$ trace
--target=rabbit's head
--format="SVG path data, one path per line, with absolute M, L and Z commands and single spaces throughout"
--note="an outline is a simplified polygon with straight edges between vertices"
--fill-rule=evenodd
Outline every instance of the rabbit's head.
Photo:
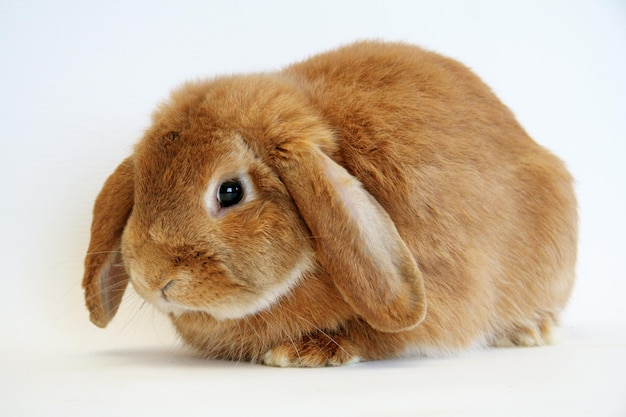
M 83 285 L 92 321 L 103 328 L 116 313 L 128 280 L 142 297 L 164 312 L 175 314 L 201 312 L 220 320 L 237 319 L 265 310 L 304 280 L 315 279 L 319 267 L 331 276 L 338 291 L 357 315 L 379 330 L 398 331 L 415 326 L 425 317 L 425 297 L 421 273 L 387 213 L 351 174 L 334 160 L 337 148 L 335 136 L 300 92 L 278 76 L 264 75 L 218 79 L 184 85 L 153 115 L 153 124 L 127 160 L 110 176 L 97 199 Z

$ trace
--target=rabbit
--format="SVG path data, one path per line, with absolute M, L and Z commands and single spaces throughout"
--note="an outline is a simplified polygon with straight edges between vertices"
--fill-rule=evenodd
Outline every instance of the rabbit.
M 572 178 L 562 161 L 531 139 L 511 112 L 477 76 L 459 62 L 409 44 L 362 40 L 315 56 L 275 72 L 225 76 L 185 83 L 154 111 L 152 123 L 132 152 L 107 179 L 96 200 L 83 281 L 86 303 L 92 323 L 104 328 L 115 315 L 128 283 L 148 302 L 169 316 L 182 340 L 200 357 L 250 362 L 283 367 L 318 367 L 403 357 L 439 356 L 493 346 L 535 346 L 550 343 L 552 329 L 572 292 L 577 252 L 577 207 Z

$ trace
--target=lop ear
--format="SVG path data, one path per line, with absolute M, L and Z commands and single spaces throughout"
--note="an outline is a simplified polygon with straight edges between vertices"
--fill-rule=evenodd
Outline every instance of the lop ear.
M 133 208 L 134 192 L 133 163 L 131 158 L 127 158 L 117 168 L 105 183 L 95 202 L 91 230 L 91 237 L 85 260 L 85 270 L 82 284 L 85 291 L 85 301 L 90 314 L 91 322 L 100 327 L 105 327 L 114 316 L 117 311 L 129 279 L 124 267 L 121 255 L 121 238 L 128 218 Z
M 274 156 L 274 164 L 316 241 L 319 261 L 331 275 L 336 286 L 353 309 L 375 329 L 387 332 L 402 331 L 416 326 L 424 319 L 426 312 L 426 299 L 422 275 L 410 251 L 402 239 L 387 212 L 363 187 L 359 181 L 315 146 L 302 149 L 300 143 L 295 145 L 283 144 L 278 147 Z

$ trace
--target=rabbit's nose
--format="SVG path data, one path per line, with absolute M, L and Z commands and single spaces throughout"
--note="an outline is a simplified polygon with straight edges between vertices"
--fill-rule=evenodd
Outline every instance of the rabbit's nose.
M 168 289 L 170 289 L 176 280 L 174 279 L 172 279 L 166 283 L 160 290 L 162 298 L 167 301 L 168 301 L 167 292 Z

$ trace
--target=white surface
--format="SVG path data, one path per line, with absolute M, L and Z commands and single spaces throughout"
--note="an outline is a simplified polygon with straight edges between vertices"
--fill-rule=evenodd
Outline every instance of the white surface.
M 8 1 L 0 2 L 0 190 L 3 196 L 0 220 L 0 329 L 0 416 L 37 415 L 423 415 L 626 415 L 626 275 L 623 268 L 626 200 L 626 3 L 618 1 L 536 1 L 356 2 L 318 1 L 307 4 L 292 1 L 154 2 Z M 576 178 L 582 218 L 577 288 L 566 314 L 560 342 L 554 347 L 473 352 L 451 358 L 386 361 L 335 369 L 283 370 L 245 364 L 193 360 L 176 349 L 177 343 L 165 319 L 130 292 L 118 316 L 107 330 L 99 330 L 89 324 L 81 293 L 82 258 L 87 245 L 91 205 L 104 180 L 131 148 L 149 122 L 149 113 L 168 91 L 184 80 L 224 73 L 273 69 L 361 37 L 410 41 L 459 59 L 474 69 L 515 112 L 532 137 L 564 158 Z
M 590 341 L 597 338 L 604 339 L 605 335 L 579 326 L 568 333 L 566 342 L 554 347 L 522 349 L 503 349 L 467 353 L 456 357 L 440 359 L 384 361 L 358 364 L 340 368 L 304 369 L 283 369 L 228 362 L 197 360 L 168 349 L 123 349 L 89 351 L 71 349 L 61 354 L 47 355 L 36 352 L 27 360 L 22 353 L 15 362 L 10 356 L 6 372 L 10 381 L 8 403 L 2 403 L 2 416 L 26 415 L 133 416 L 247 416 L 406 416 L 577 416 L 624 415 L 624 389 L 626 378 L 625 337 L 608 344 Z

